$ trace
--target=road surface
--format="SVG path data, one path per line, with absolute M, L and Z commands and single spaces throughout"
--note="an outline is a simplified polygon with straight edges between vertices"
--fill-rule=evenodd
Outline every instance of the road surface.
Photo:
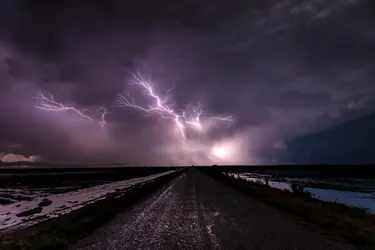
M 182 249 L 315 249 L 355 249 L 344 243 L 336 242 L 316 232 L 309 230 L 284 213 L 257 200 L 247 196 L 233 189 L 214 180 L 210 177 L 195 169 L 190 169 L 140 204 L 118 216 L 111 222 L 95 231 L 92 235 L 80 241 L 73 249 Z

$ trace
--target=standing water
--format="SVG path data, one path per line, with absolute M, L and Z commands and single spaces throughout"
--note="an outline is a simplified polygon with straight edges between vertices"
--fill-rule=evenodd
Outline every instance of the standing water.
M 270 175 L 266 175 L 250 173 L 233 173 L 230 172 L 224 173 L 232 177 L 264 185 L 268 185 L 269 187 L 292 192 L 296 187 L 301 191 L 310 193 L 312 197 L 324 201 L 331 202 L 335 202 L 347 205 L 347 206 L 356 207 L 367 209 L 370 213 L 375 213 L 375 183 L 362 179 L 338 179 L 334 180 L 330 179 L 320 179 L 318 180 L 310 178 L 300 178 L 278 177 Z

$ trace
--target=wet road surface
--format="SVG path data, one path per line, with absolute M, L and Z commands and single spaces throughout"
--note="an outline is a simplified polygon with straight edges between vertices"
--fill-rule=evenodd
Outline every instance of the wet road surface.
M 257 200 L 247 196 L 235 190 L 216 181 L 195 169 L 190 169 L 134 208 L 119 215 L 111 222 L 95 231 L 92 235 L 80 241 L 73 249 L 202 249 L 335 249 L 356 249 L 344 243 L 334 241 L 301 225 L 284 213 Z

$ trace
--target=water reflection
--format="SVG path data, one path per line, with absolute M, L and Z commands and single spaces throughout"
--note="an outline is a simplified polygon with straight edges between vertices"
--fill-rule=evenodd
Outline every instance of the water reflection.
M 270 186 L 270 187 L 288 191 L 293 192 L 293 190 L 291 186 L 291 184 L 283 182 L 273 181 L 268 181 L 268 186 Z
M 280 177 L 278 178 L 268 175 L 263 175 L 248 173 L 225 173 L 237 179 L 241 179 L 268 186 L 272 188 L 288 191 L 294 193 L 310 193 L 315 198 L 324 201 L 341 203 L 349 206 L 356 207 L 365 208 L 369 210 L 369 212 L 375 213 L 375 183 L 370 184 L 364 181 L 361 184 L 360 180 L 355 180 L 356 186 L 352 185 L 354 180 L 340 180 L 339 185 L 329 180 L 315 180 L 303 178 L 300 179 L 296 178 L 284 178 Z M 348 187 L 353 187 L 357 191 L 348 191 Z M 321 186 L 330 187 L 334 187 L 334 189 L 328 188 L 321 188 Z M 341 187 L 343 190 L 337 190 Z M 286 181 L 278 180 L 282 179 Z
M 331 190 L 325 189 L 314 188 L 306 187 L 304 190 L 311 193 L 313 197 L 325 201 L 336 202 L 344 204 L 349 206 L 365 208 L 369 209 L 370 212 L 375 213 L 375 193 L 366 193 L 346 191 Z

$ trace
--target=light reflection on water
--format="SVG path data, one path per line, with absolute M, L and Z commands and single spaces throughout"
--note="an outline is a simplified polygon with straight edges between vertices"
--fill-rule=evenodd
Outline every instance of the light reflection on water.
M 344 191 L 324 189 L 306 187 L 305 190 L 311 193 L 314 197 L 319 199 L 323 201 L 331 201 L 341 203 L 350 206 L 355 206 L 369 209 L 370 212 L 375 213 L 375 193 L 364 193 L 358 192 Z
M 374 187 L 368 187 L 366 183 L 365 185 L 368 190 L 364 189 L 359 191 L 347 191 L 324 188 L 317 188 L 312 186 L 317 184 L 315 180 L 308 181 L 308 179 L 300 179 L 296 178 L 292 180 L 290 179 L 287 181 L 281 181 L 269 180 L 270 176 L 265 177 L 256 175 L 249 173 L 227 173 L 231 176 L 240 179 L 242 179 L 256 183 L 267 185 L 272 188 L 293 192 L 292 183 L 299 187 L 304 192 L 309 192 L 313 197 L 323 201 L 331 202 L 335 202 L 343 204 L 354 207 L 358 207 L 368 209 L 368 212 L 375 213 L 375 196 Z M 350 185 L 350 181 L 346 186 Z
M 288 191 L 293 192 L 290 184 L 285 182 L 271 181 L 269 181 L 268 184 L 270 187 Z

